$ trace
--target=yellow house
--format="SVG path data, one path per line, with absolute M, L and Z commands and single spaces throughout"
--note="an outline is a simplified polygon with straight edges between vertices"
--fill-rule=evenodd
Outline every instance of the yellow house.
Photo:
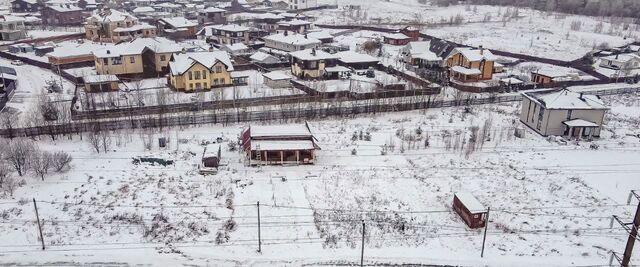
M 157 36 L 157 28 L 146 23 L 142 23 L 135 17 L 127 13 L 105 8 L 100 10 L 87 19 L 85 25 L 85 34 L 87 39 L 95 41 L 106 42 L 117 42 L 129 40 L 139 37 L 153 37 Z
M 177 53 L 173 55 L 169 64 L 169 77 L 168 81 L 170 86 L 176 90 L 189 92 L 199 90 L 208 90 L 211 88 L 229 86 L 235 84 L 231 74 L 234 70 L 228 53 L 223 51 L 215 51 L 211 52 Z
M 492 79 L 493 75 L 495 56 L 488 50 L 481 47 L 479 49 L 463 48 L 457 48 L 452 51 L 446 59 L 446 64 L 450 69 L 450 75 L 455 79 L 465 82 L 474 82 L 482 80 L 488 80 Z
M 184 47 L 179 44 L 165 38 L 157 37 L 159 38 L 139 38 L 132 41 L 109 46 L 100 50 L 93 52 L 97 74 L 110 74 L 128 76 L 141 76 L 150 77 L 167 74 L 168 70 L 168 65 L 172 54 L 193 48 L 194 47 Z

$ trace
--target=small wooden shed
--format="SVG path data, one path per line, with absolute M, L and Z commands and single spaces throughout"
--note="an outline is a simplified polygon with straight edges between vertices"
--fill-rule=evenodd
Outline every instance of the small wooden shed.
M 486 223 L 487 215 L 487 210 L 484 205 L 477 200 L 473 195 L 467 192 L 458 192 L 454 194 L 453 204 L 453 208 L 456 212 L 470 228 L 475 229 L 484 227 Z
M 218 168 L 219 166 L 221 155 L 221 145 L 219 144 L 211 144 L 206 146 L 203 154 L 202 161 L 202 165 L 206 168 Z

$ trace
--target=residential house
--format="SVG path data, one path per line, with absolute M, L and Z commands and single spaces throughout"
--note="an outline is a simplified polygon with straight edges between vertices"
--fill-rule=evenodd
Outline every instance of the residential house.
M 308 31 L 311 27 L 311 22 L 306 21 L 297 19 L 293 19 L 295 20 L 287 21 L 282 21 L 278 23 L 278 31 L 281 32 L 287 31 L 302 34 Z
M 318 7 L 318 1 L 316 0 L 286 0 L 289 4 L 289 9 L 293 10 L 306 9 Z
M 579 73 L 575 72 L 571 72 L 561 69 L 542 68 L 531 72 L 531 81 L 538 84 L 543 85 L 549 85 L 553 83 L 568 81 L 575 80 L 580 80 L 581 78 Z
M 616 70 L 631 70 L 640 68 L 640 55 L 633 53 L 626 54 L 618 54 L 604 57 L 600 58 L 600 62 L 599 66 L 605 68 Z
M 338 59 L 340 65 L 344 66 L 349 67 L 355 70 L 364 70 L 375 67 L 379 63 L 379 59 L 370 55 L 366 54 L 359 53 L 352 51 L 345 51 L 334 54 Z
M 288 52 L 299 51 L 314 48 L 318 48 L 322 43 L 319 39 L 312 38 L 307 35 L 295 34 L 291 34 L 285 31 L 285 32 L 264 37 L 265 47 L 282 51 Z
M 411 26 L 408 26 L 400 30 L 400 33 L 405 35 L 409 37 L 411 42 L 415 42 L 420 40 L 420 30 L 415 27 Z
M 68 3 L 66 4 L 47 4 L 41 11 L 41 16 L 43 25 L 62 26 L 78 26 L 82 24 L 85 20 L 85 16 L 84 9 L 78 6 L 73 4 Z
M 308 37 L 317 39 L 321 41 L 323 43 L 321 44 L 326 44 L 333 43 L 334 41 L 334 37 L 330 32 L 323 30 L 319 31 L 308 31 L 307 34 Z
M 479 49 L 465 48 L 455 48 L 446 58 L 446 66 L 449 67 L 451 77 L 462 82 L 476 82 L 482 80 L 490 80 L 493 76 L 494 64 L 496 57 L 488 50 L 481 47 Z
M 192 47 L 188 47 L 182 44 L 179 44 L 164 38 L 158 37 L 156 38 L 139 38 L 132 41 L 120 43 L 116 45 L 112 45 L 102 49 L 93 52 L 95 59 L 95 65 L 97 74 L 112 74 L 131 77 L 156 77 L 164 74 L 168 72 L 168 67 L 172 54 L 179 52 L 195 49 Z
M 175 40 L 188 39 L 194 39 L 196 36 L 196 32 L 197 22 L 189 20 L 183 17 L 172 17 L 168 18 L 163 18 L 157 21 L 157 26 L 160 32 L 165 36 Z
M 242 147 L 245 154 L 248 165 L 280 165 L 291 164 L 295 165 L 306 164 L 314 164 L 316 159 L 315 151 L 321 148 L 316 144 L 317 140 L 311 132 L 309 125 L 306 122 L 304 125 L 260 126 L 251 126 L 242 132 Z
M 279 15 L 272 13 L 264 13 L 258 15 L 254 22 L 255 27 L 259 29 L 264 31 L 274 33 L 272 32 L 277 32 L 279 28 L 279 23 L 284 20 L 285 20 L 285 16 Z
M 603 123 L 605 114 L 610 109 L 605 106 L 603 101 L 598 96 L 575 92 L 567 89 L 553 90 L 546 90 L 522 93 L 523 97 L 520 121 L 535 131 L 544 136 L 567 136 L 570 138 L 579 138 L 586 137 L 590 139 L 593 137 L 599 137 Z
M 145 23 L 141 23 L 137 18 L 127 13 L 108 8 L 104 8 L 98 12 L 96 12 L 86 20 L 85 28 L 86 38 L 93 41 L 110 42 L 116 43 L 122 41 L 130 40 L 139 37 L 151 38 L 157 36 L 157 28 Z
M 178 53 L 173 55 L 169 64 L 169 86 L 179 91 L 191 92 L 201 90 L 208 90 L 212 88 L 229 86 L 233 86 L 233 80 L 231 74 L 234 70 L 233 66 L 228 53 L 223 51 L 214 51 L 210 52 Z
M 26 28 L 24 23 L 25 19 L 21 17 L 14 16 L 8 15 L 0 15 L 0 41 L 10 41 L 22 39 L 26 38 Z
M 172 17 L 181 16 L 185 15 L 182 12 L 183 7 L 182 5 L 171 2 L 161 2 L 163 3 L 154 4 L 151 6 L 158 11 L 168 15 L 165 17 Z
M 293 75 L 302 79 L 316 79 L 321 78 L 325 75 L 327 67 L 335 67 L 337 64 L 338 57 L 336 56 L 314 48 L 293 52 L 290 53 L 291 59 L 291 72 Z
M 230 45 L 238 43 L 242 43 L 249 44 L 250 41 L 249 28 L 247 27 L 234 24 L 230 24 L 226 25 L 218 25 L 206 26 L 201 29 L 197 34 L 207 40 L 207 42 L 224 45 Z
M 289 3 L 285 0 L 266 0 L 262 1 L 262 3 L 264 6 L 269 7 L 275 10 L 285 10 L 289 8 Z
M 93 54 L 93 51 L 105 48 L 101 45 L 88 42 L 84 42 L 86 43 L 82 43 L 71 45 L 67 45 L 60 47 L 56 47 L 53 52 L 47 53 L 48 62 L 55 66 L 74 65 L 83 65 L 94 62 L 95 58 Z
M 198 23 L 202 25 L 217 24 L 225 24 L 227 23 L 226 12 L 228 12 L 224 9 L 213 7 L 208 7 L 198 12 Z
M 44 6 L 43 2 L 41 2 L 37 0 L 14 0 L 10 2 L 11 8 L 11 12 L 14 13 L 33 13 L 38 12 L 42 10 Z
M 443 59 L 430 50 L 431 46 L 431 41 L 419 41 L 417 42 L 411 42 L 401 49 L 401 54 L 403 57 L 404 62 L 411 68 L 415 69 L 426 68 L 435 68 L 442 67 Z
M 384 34 L 383 37 L 384 43 L 392 45 L 396 45 L 398 46 L 405 45 L 412 41 L 412 38 L 402 33 L 387 33 L 389 34 Z

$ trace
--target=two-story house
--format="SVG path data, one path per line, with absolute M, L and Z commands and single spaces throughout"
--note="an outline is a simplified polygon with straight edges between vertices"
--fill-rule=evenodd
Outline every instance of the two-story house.
M 209 42 L 222 45 L 230 45 L 238 43 L 243 43 L 248 44 L 250 41 L 250 37 L 249 33 L 250 29 L 247 27 L 234 24 L 229 24 L 225 25 L 219 25 L 205 26 L 198 32 L 198 36 L 200 36 Z
M 226 13 L 227 11 L 223 9 L 214 7 L 209 7 L 199 11 L 197 16 L 198 22 L 198 23 L 202 25 L 219 24 L 224 24 L 227 22 Z
M 42 22 L 44 25 L 61 26 L 77 26 L 81 25 L 84 21 L 86 16 L 85 15 L 84 9 L 78 6 L 74 3 L 60 3 L 58 4 L 50 3 L 45 5 L 41 11 Z
M 263 38 L 265 42 L 265 47 L 271 49 L 287 52 L 299 51 L 308 49 L 317 48 L 323 43 L 320 40 L 312 38 L 307 35 L 297 34 L 292 34 L 286 31 L 285 32 L 267 36 Z
M 314 79 L 321 78 L 325 75 L 327 67 L 333 67 L 337 65 L 338 57 L 320 50 L 314 48 L 293 52 L 290 53 L 291 61 L 291 73 L 297 77 L 303 79 Z
M 141 23 L 137 18 L 127 13 L 107 8 L 106 8 L 94 13 L 94 14 L 86 20 L 85 29 L 86 38 L 90 40 L 106 42 L 118 42 L 133 39 L 139 37 L 143 37 L 147 38 L 157 36 L 157 28 L 145 23 Z
M 8 15 L 0 15 L 0 41 L 9 41 L 22 39 L 26 37 L 25 19 L 21 17 L 14 16 Z
M 10 2 L 11 6 L 11 12 L 14 13 L 33 13 L 41 11 L 44 6 L 43 2 L 41 2 L 37 0 L 14 0 Z
M 196 37 L 196 32 L 197 22 L 189 20 L 183 17 L 172 17 L 168 18 L 162 18 L 157 21 L 157 26 L 160 32 L 165 36 L 175 40 L 188 39 L 192 39 Z
M 451 77 L 462 82 L 476 82 L 482 80 L 489 80 L 493 78 L 494 64 L 496 57 L 490 51 L 480 46 L 479 49 L 467 48 L 468 47 L 460 48 L 456 48 L 446 57 L 445 64 L 449 69 Z
M 189 92 L 203 90 L 208 90 L 212 88 L 229 86 L 233 85 L 232 73 L 234 69 L 229 56 L 225 51 L 211 51 L 209 52 L 177 53 L 172 56 L 169 66 L 170 70 L 168 80 L 169 86 L 176 90 Z

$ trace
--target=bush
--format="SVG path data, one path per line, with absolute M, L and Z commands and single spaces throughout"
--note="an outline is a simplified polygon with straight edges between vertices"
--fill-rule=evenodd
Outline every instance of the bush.
M 53 167 L 56 172 L 61 172 L 66 169 L 70 168 L 70 164 L 72 160 L 72 158 L 68 153 L 64 152 L 55 152 L 53 155 L 52 164 L 53 162 Z

